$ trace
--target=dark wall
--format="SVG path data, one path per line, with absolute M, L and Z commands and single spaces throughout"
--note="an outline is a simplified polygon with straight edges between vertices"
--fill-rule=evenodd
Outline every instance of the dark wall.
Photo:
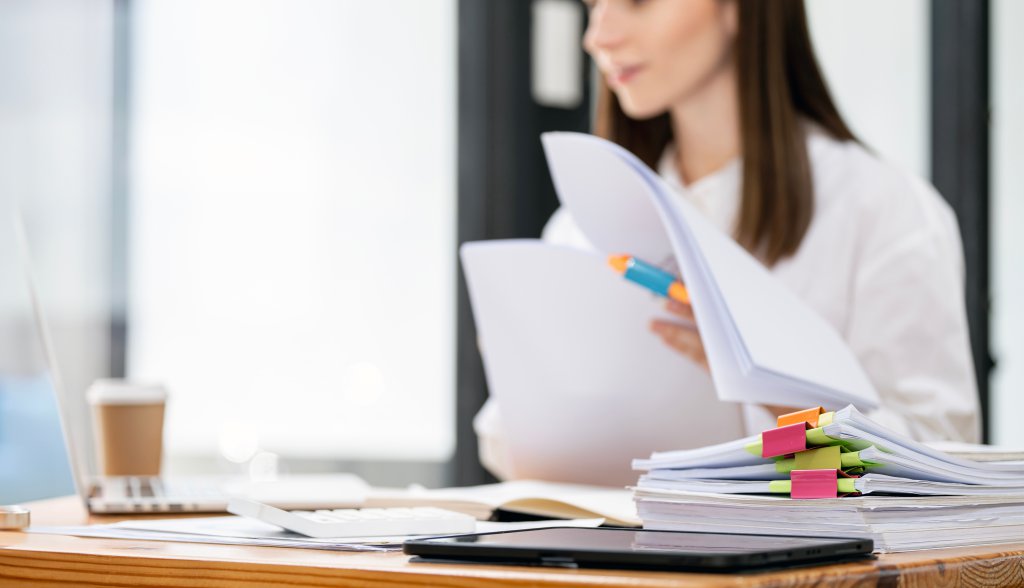
M 501 238 L 537 237 L 558 203 L 549 175 L 538 135 L 549 130 L 582 131 L 589 130 L 589 67 L 580 71 L 585 97 L 582 104 L 573 109 L 547 108 L 534 103 L 531 91 L 531 2 L 519 0 L 460 0 L 458 10 L 459 44 L 458 85 L 458 170 L 459 242 Z M 478 461 L 476 436 L 471 427 L 472 419 L 486 398 L 486 386 L 476 342 L 476 333 L 460 268 L 458 304 L 457 446 L 454 467 L 456 484 L 481 483 L 490 479 Z
M 994 363 L 990 354 L 989 197 L 989 127 L 990 123 L 989 68 L 989 0 L 933 0 L 931 31 L 932 149 L 932 181 L 956 212 L 963 240 L 966 265 L 966 300 L 973 354 L 982 409 L 985 442 L 989 441 L 989 382 Z

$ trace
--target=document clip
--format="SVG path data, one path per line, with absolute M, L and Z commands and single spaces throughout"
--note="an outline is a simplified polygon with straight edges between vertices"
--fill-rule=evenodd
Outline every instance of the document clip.
M 841 446 L 827 446 L 795 453 L 793 470 L 842 470 Z
M 811 428 L 807 422 L 803 421 L 788 425 L 779 427 L 762 432 L 761 436 L 762 442 L 762 457 L 767 458 L 787 455 L 800 452 L 807 449 L 806 431 Z
M 853 481 L 854 476 L 850 476 L 841 470 L 833 469 L 820 469 L 818 470 L 792 470 L 791 475 L 791 484 L 790 497 L 796 499 L 813 499 L 838 498 L 841 490 L 844 496 L 848 494 L 857 494 Z
M 782 415 L 777 417 L 777 427 L 781 427 L 798 423 L 805 422 L 809 423 L 811 429 L 819 427 L 819 416 L 826 412 L 821 406 L 811 408 Z

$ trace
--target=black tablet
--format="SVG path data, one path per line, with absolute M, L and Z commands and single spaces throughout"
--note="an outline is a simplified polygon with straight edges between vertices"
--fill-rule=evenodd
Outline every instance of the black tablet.
M 404 542 L 404 552 L 425 561 L 522 564 L 567 567 L 585 567 L 733 572 L 762 568 L 832 562 L 870 556 L 874 541 L 866 539 L 708 533 L 606 528 L 553 527 L 549 528 L 463 535 L 414 540 Z

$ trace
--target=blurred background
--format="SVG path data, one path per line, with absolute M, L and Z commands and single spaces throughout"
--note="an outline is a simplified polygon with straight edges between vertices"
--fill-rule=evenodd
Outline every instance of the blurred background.
M 471 419 L 487 395 L 470 313 L 456 263 L 459 242 L 486 238 L 535 237 L 557 204 L 537 138 L 542 130 L 589 130 L 594 73 L 580 46 L 587 11 L 574 0 L 0 0 L 0 193 L 22 200 L 38 278 L 78 431 L 88 429 L 84 390 L 98 376 L 159 379 L 171 390 L 165 437 L 168 473 L 352 471 L 379 485 L 480 483 L 490 479 L 479 464 Z M 807 0 L 812 36 L 838 105 L 857 134 L 875 151 L 932 181 L 958 212 L 968 266 L 968 309 L 988 442 L 1024 446 L 1024 431 L 1016 422 L 1024 409 L 1024 231 L 1024 74 L 1013 58 L 1024 54 L 1024 4 L 1015 0 Z M 51 390 L 45 381 L 17 375 L 29 323 L 0 303 L 0 350 L 7 354 L 0 383 L 0 504 L 72 493 Z M 21 284 L 0 282 L 0 302 Z

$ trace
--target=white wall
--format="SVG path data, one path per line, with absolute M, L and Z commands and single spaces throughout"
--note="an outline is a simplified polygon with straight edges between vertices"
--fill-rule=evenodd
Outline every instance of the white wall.
M 930 177 L 930 112 L 929 3 L 925 0 L 860 0 L 856 2 L 829 0 L 806 0 L 812 37 L 821 65 L 840 110 L 858 137 L 879 154 L 926 178 Z
M 455 4 L 453 0 L 379 2 L 320 0 L 184 0 L 135 2 L 133 104 L 129 370 L 133 376 L 165 380 L 170 388 L 167 441 L 172 457 L 221 454 L 242 462 L 259 449 L 290 458 L 446 460 L 454 448 L 455 279 Z
M 1024 39 L 1019 31 L 1024 22 L 1024 3 L 1017 0 L 995 0 L 991 6 L 992 104 L 992 198 L 990 203 L 992 294 L 992 347 L 997 363 L 992 380 L 993 443 L 1024 446 L 1024 427 L 1019 423 L 1024 411 L 1024 229 L 1024 110 L 1024 70 L 1021 66 L 1021 59 L 1024 54 Z

